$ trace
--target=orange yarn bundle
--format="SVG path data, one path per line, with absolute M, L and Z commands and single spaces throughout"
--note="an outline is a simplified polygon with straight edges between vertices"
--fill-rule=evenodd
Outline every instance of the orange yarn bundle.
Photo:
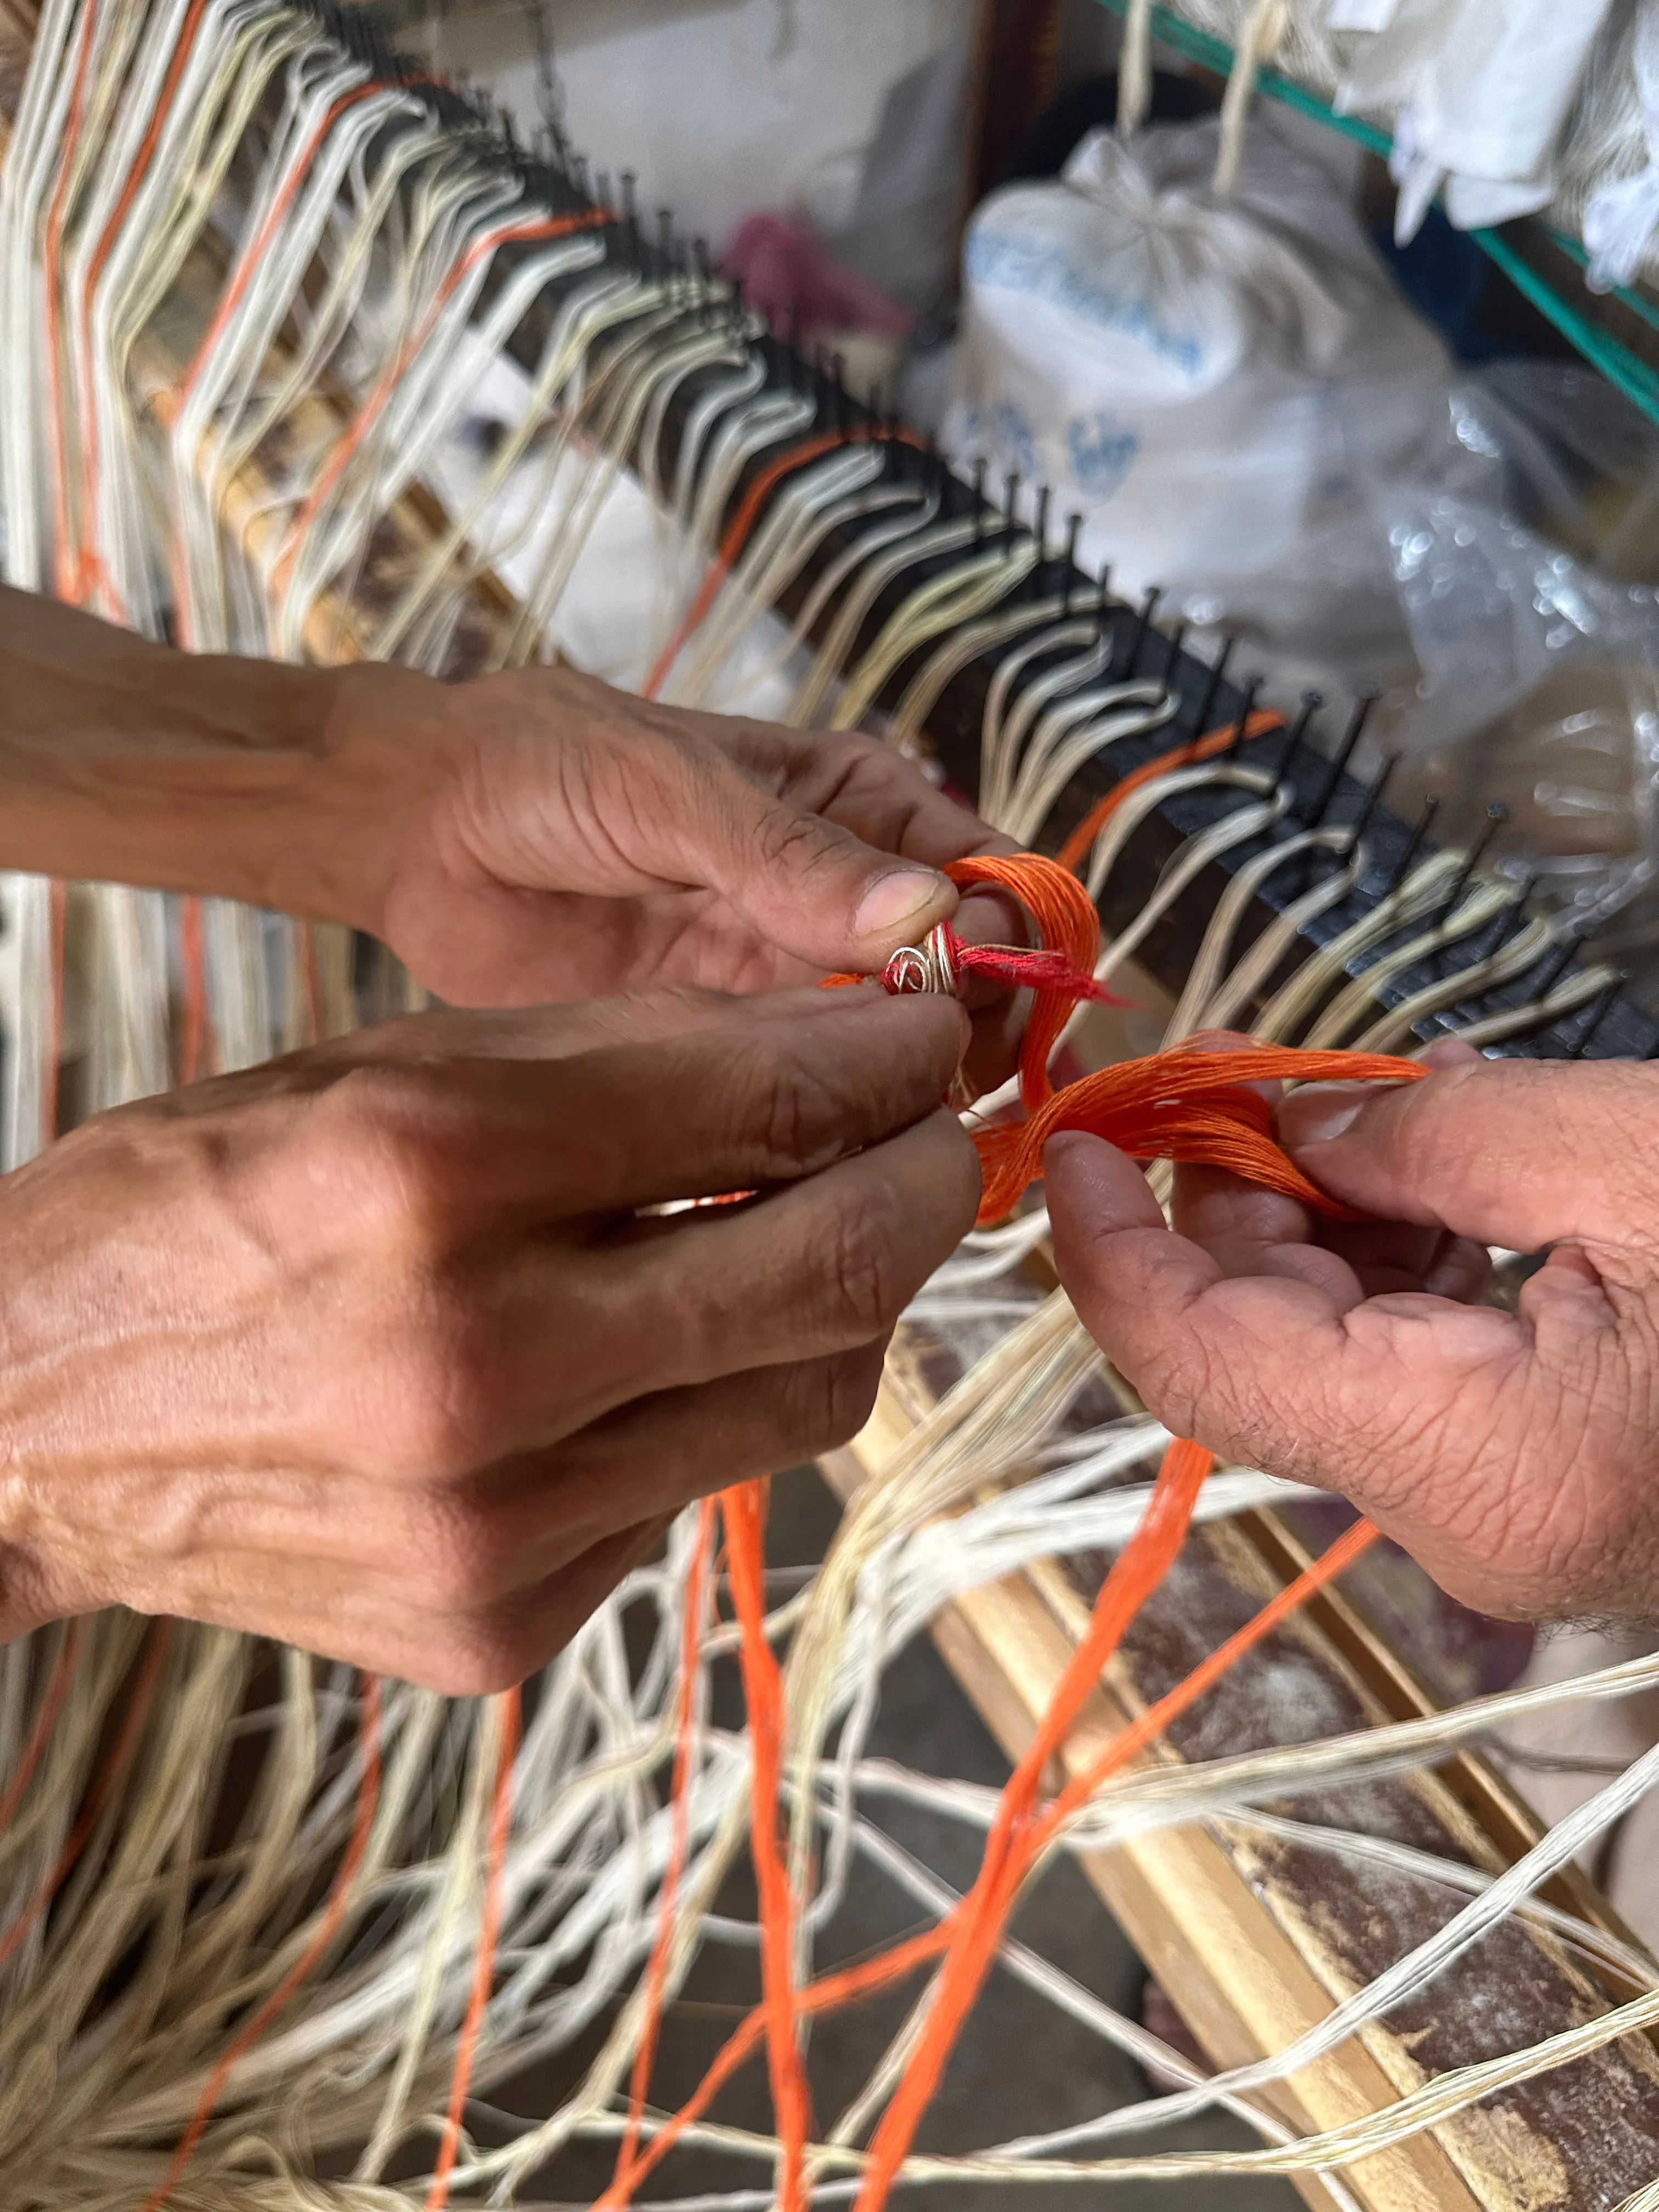
M 1048 1066 L 1074 1004 L 1099 989 L 1091 981 L 1101 945 L 1098 918 L 1086 890 L 1069 870 L 1040 855 L 966 858 L 945 870 L 960 890 L 996 888 L 1016 898 L 1036 925 L 1042 951 L 1006 954 L 1008 981 L 1040 973 L 1019 1054 L 1018 1078 L 1024 1121 L 985 1123 L 973 1133 L 986 1177 L 978 1219 L 981 1226 L 1004 1218 L 1041 1172 L 1047 1139 L 1061 1130 L 1082 1130 L 1102 1137 L 1138 1160 L 1166 1159 L 1222 1167 L 1336 1218 L 1358 1218 L 1316 1187 L 1279 1146 L 1272 1133 L 1272 1107 L 1255 1085 L 1275 1081 L 1413 1081 L 1427 1072 L 1417 1062 L 1391 1056 L 1272 1046 L 1206 1051 L 1191 1044 L 1105 1067 L 1056 1091 Z M 951 934 L 946 946 L 952 966 L 972 973 L 971 951 Z M 912 988 L 891 963 L 882 980 L 890 992 Z M 1058 968 L 1018 967 L 1059 955 Z
M 1211 1052 L 1183 1047 L 1109 1066 L 1051 1094 L 1023 1123 L 987 1125 L 974 1132 L 985 1176 L 979 1220 L 985 1224 L 1006 1218 L 1028 1186 L 1040 1176 L 1046 1140 L 1060 1130 L 1081 1130 L 1100 1136 L 1138 1160 L 1165 1159 L 1222 1167 L 1340 1220 L 1362 1218 L 1315 1186 L 1281 1149 L 1272 1133 L 1272 1107 L 1254 1085 L 1265 1081 L 1411 1081 L 1428 1072 L 1418 1063 L 1386 1055 L 1267 1047 Z

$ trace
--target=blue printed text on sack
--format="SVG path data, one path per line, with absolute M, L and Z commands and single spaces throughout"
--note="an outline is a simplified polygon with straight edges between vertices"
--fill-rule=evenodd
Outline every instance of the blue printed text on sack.
M 1205 347 L 1194 335 L 1167 329 L 1153 315 L 1144 296 L 1127 296 L 1085 276 L 1060 250 L 980 228 L 969 233 L 965 252 L 966 273 L 975 281 L 1007 291 L 1038 294 L 1103 328 L 1118 329 L 1137 338 L 1191 378 L 1197 379 L 1205 368 Z

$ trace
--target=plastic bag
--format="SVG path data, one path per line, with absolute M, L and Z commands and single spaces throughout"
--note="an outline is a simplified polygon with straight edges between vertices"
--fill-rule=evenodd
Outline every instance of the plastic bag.
M 1466 835 L 1494 799 L 1510 809 L 1505 842 L 1512 866 L 1540 872 L 1550 890 L 1587 908 L 1612 908 L 1647 891 L 1659 853 L 1659 593 L 1652 582 L 1607 574 L 1599 561 L 1651 543 L 1654 444 L 1620 409 L 1583 411 L 1571 368 L 1510 363 L 1454 389 L 1439 448 L 1427 448 L 1418 467 L 1378 481 L 1374 494 L 1419 674 L 1388 739 L 1407 754 L 1407 781 L 1435 790 L 1447 804 L 1443 832 Z
M 1127 149 L 1103 131 L 1084 140 L 1059 183 L 1019 184 L 992 195 L 975 213 L 965 243 L 963 322 L 945 436 L 955 458 L 1051 485 L 1058 513 L 1081 512 L 1085 558 L 1112 564 L 1121 589 L 1158 583 L 1194 623 L 1224 623 L 1352 681 L 1397 668 L 1404 641 L 1384 544 L 1368 515 L 1364 486 L 1420 442 L 1443 407 L 1447 371 L 1439 343 L 1401 299 L 1324 173 L 1257 122 L 1252 127 L 1237 190 L 1224 204 L 1211 191 L 1218 130 L 1210 119 L 1147 130 Z

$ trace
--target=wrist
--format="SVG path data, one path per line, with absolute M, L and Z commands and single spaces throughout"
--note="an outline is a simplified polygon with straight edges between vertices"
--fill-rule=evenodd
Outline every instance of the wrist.
M 232 656 L 192 656 L 163 648 L 33 595 L 3 592 L 0 607 L 0 866 L 228 896 L 300 914 L 373 926 L 396 837 L 401 763 L 406 779 L 422 700 L 443 687 L 409 672 L 368 665 L 323 671 Z

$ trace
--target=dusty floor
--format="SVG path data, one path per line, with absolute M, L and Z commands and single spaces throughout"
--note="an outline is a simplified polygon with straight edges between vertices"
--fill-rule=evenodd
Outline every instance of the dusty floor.
M 1145 2093 L 1135 2067 L 1005 1973 L 996 1975 L 975 2014 L 920 2140 L 922 2148 L 976 2148 L 1083 2118 Z M 996 1785 L 1006 1777 L 1007 1764 L 926 1639 L 891 1665 L 871 1752 L 936 1772 Z M 1187 2212 L 1187 2207 L 1214 2204 L 1219 2212 L 1289 2212 L 1300 2202 L 1287 2182 L 1255 2179 L 1116 2185 L 1042 2185 L 905 2192 L 902 2202 L 955 2212 L 957 2203 L 994 2212 Z M 1142 1980 L 1140 1965 L 1079 1874 L 1066 1863 L 1051 1869 L 1022 1908 L 1015 1932 L 1107 2002 L 1133 2014 Z M 708 1946 L 666 2023 L 653 2083 L 653 2104 L 672 2106 L 684 2100 L 757 1990 L 753 1952 Z M 810 2046 L 815 2110 L 821 2122 L 843 2109 L 904 2013 L 903 1998 L 873 2002 L 819 2024 Z M 861 1864 L 817 1954 L 822 1964 L 848 1962 L 923 1924 L 915 1908 L 884 1876 Z M 817 1559 L 834 1528 L 836 1508 L 818 1476 L 802 1471 L 775 1485 L 771 1557 L 777 1565 Z M 929 1814 L 888 1804 L 881 1819 L 903 1846 L 958 1889 L 971 1881 L 978 1850 L 971 1832 Z M 764 2191 L 766 2175 L 753 2161 L 698 2149 L 675 2153 L 659 2178 L 660 2197 L 683 2202 L 733 2189 Z M 537 2180 L 537 2206 L 587 2207 L 610 2176 L 614 2148 L 591 2143 L 570 2148 Z M 517 2115 L 546 2111 L 592 2054 L 597 2037 L 534 2076 L 502 2088 L 491 2101 Z M 718 2116 L 741 2126 L 764 2127 L 769 2112 L 762 2064 L 754 2063 L 735 2081 L 717 2108 Z M 1167 2148 L 1247 2147 L 1247 2131 L 1224 2117 L 1162 2132 L 1156 2141 Z M 733 1683 L 720 1687 L 732 1699 L 722 1719 L 738 1717 Z

